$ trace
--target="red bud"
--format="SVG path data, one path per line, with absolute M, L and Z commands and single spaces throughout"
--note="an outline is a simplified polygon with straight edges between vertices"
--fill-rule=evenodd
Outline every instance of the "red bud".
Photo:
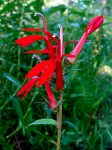
M 104 19 L 103 16 L 98 16 L 94 18 L 93 18 L 89 24 L 87 26 L 85 30 L 87 33 L 88 34 L 90 34 L 100 27 L 102 24 Z

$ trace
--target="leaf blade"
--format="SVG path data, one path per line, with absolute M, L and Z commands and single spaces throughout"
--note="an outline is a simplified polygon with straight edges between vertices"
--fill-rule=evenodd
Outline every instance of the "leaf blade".
M 27 126 L 28 127 L 34 125 L 43 125 L 41 124 L 46 125 L 55 125 L 56 127 L 57 123 L 54 119 L 39 119 L 35 121 Z

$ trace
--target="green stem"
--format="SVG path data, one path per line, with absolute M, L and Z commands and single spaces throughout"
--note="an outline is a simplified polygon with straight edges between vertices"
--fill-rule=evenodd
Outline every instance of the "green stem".
M 57 150 L 60 150 L 61 136 L 62 122 L 62 104 L 60 104 L 58 108 L 57 117 L 57 125 L 58 131 L 57 144 Z M 60 102 L 62 99 L 62 93 L 60 93 Z

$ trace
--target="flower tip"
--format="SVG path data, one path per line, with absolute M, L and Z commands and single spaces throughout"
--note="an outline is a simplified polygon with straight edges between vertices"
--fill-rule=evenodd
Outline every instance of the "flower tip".
M 99 24 L 99 26 L 101 26 L 104 20 L 104 16 L 97 16 L 97 21 Z
M 23 48 L 24 46 L 23 47 L 22 44 L 19 40 L 18 38 L 16 41 L 15 39 L 15 43 L 18 45 L 21 45 Z
M 91 21 L 87 26 L 85 32 L 86 30 L 87 34 L 91 34 L 93 32 L 101 26 L 104 20 L 104 17 L 102 16 L 96 16 L 96 17 L 91 20 Z

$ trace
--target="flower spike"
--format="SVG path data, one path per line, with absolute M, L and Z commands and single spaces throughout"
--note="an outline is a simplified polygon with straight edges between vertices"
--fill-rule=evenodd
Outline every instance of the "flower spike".
M 49 32 L 47 28 L 46 21 L 43 15 L 39 13 L 36 13 L 35 16 L 40 16 L 42 19 L 44 28 L 43 29 L 39 28 L 24 28 L 23 30 L 27 32 L 40 32 L 44 33 L 44 36 L 38 35 L 36 34 L 23 37 L 16 40 L 16 44 L 18 44 L 23 47 L 29 46 L 31 44 L 39 40 L 44 40 L 46 43 L 46 48 L 45 48 L 42 50 L 37 50 L 39 49 L 34 50 L 30 50 L 24 53 L 28 54 L 32 54 L 34 55 L 32 56 L 37 58 L 39 63 L 34 66 L 27 74 L 25 78 L 29 79 L 27 83 L 26 82 L 17 94 L 17 96 L 22 95 L 23 95 L 23 98 L 27 96 L 27 95 L 33 87 L 34 86 L 36 85 L 37 88 L 41 86 L 42 85 L 46 86 L 45 87 L 48 98 L 48 102 L 50 109 L 55 109 L 53 108 L 57 107 L 57 102 L 50 86 L 50 82 L 52 78 L 54 73 L 56 73 L 56 90 L 58 91 L 63 90 L 64 85 L 63 76 L 63 69 L 62 62 L 64 57 L 66 57 L 66 58 L 69 62 L 74 63 L 74 62 L 81 51 L 82 48 L 85 42 L 88 42 L 88 40 L 86 40 L 89 34 L 90 34 L 100 27 L 103 21 L 103 16 L 98 16 L 92 19 L 88 25 L 87 26 L 83 35 L 79 41 L 74 41 L 72 40 L 64 43 L 63 40 L 63 30 L 62 25 L 58 25 L 60 30 L 60 34 L 59 37 L 53 35 Z M 67 44 L 71 44 L 69 43 L 75 43 L 77 44 L 70 54 L 64 54 L 64 48 Z M 48 60 L 41 60 L 40 56 L 36 55 L 37 54 L 44 54 L 44 55 L 48 54 L 49 58 Z

